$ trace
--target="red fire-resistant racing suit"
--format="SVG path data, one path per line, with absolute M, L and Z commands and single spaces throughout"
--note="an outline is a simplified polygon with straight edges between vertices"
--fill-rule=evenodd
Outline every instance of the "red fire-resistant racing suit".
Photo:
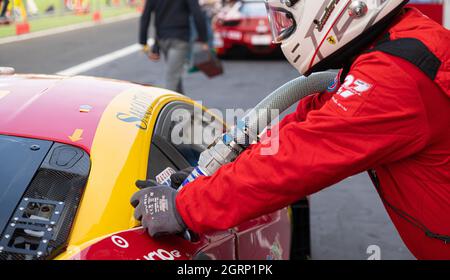
M 211 177 L 202 177 L 187 185 L 179 194 L 176 201 L 178 211 L 188 227 L 197 232 L 230 228 L 250 219 L 272 212 L 360 172 L 371 169 L 376 171 L 380 184 L 379 191 L 385 201 L 418 220 L 431 231 L 443 235 L 450 235 L 450 49 L 450 32 L 421 14 L 418 10 L 411 9 L 396 19 L 389 29 L 390 39 L 413 38 L 420 40 L 442 62 L 433 80 L 417 67 L 404 59 L 378 51 L 361 54 L 353 63 L 344 83 L 330 86 L 329 91 L 311 96 L 301 101 L 296 112 L 288 116 L 280 123 L 278 152 L 273 155 L 261 155 L 264 144 L 256 144 L 247 150 L 234 162 L 223 167 Z M 424 232 L 402 218 L 391 208 L 386 206 L 387 211 L 406 245 L 415 256 L 422 259 L 450 258 L 450 244 L 426 236 Z

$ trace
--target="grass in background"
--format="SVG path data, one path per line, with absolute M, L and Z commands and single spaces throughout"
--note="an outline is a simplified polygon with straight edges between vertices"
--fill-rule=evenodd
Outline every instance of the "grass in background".
M 92 19 L 92 13 L 97 10 L 98 4 L 96 1 L 90 1 L 90 13 L 86 14 L 76 15 L 73 13 L 66 11 L 66 14 L 63 14 L 61 9 L 63 0 L 35 0 L 37 6 L 40 14 L 36 16 L 29 17 L 30 31 L 34 32 L 69 25 L 91 21 Z M 106 6 L 106 0 L 100 0 L 100 7 L 102 19 L 132 13 L 136 13 L 136 7 L 125 7 L 125 6 L 118 7 L 110 6 L 112 7 Z M 0 26 L 0 37 L 16 36 L 15 29 L 15 24 Z M 45 14 L 45 10 L 51 5 L 54 5 L 55 11 L 51 14 Z

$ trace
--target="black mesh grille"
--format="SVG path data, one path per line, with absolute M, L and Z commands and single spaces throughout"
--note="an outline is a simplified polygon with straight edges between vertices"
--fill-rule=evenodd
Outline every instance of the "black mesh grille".
M 51 258 L 59 254 L 65 247 L 88 177 L 90 166 L 89 156 L 82 150 L 68 145 L 54 144 L 25 193 L 14 214 L 9 224 L 3 232 L 0 241 L 0 260 L 15 260 Z
M 223 26 L 228 27 L 233 27 L 237 26 L 242 22 L 239 20 L 226 20 L 228 21 L 223 21 L 222 24 Z

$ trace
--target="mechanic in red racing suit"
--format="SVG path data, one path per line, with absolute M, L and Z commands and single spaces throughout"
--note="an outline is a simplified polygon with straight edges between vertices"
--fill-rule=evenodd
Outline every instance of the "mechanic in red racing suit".
M 415 9 L 403 7 L 407 1 L 328 1 L 308 0 L 292 1 L 266 0 L 275 40 L 280 43 L 286 58 L 303 74 L 331 68 L 342 68 L 335 82 L 327 91 L 310 96 L 300 102 L 296 112 L 286 117 L 279 125 L 279 151 L 273 155 L 261 155 L 262 144 L 252 145 L 233 162 L 220 168 L 213 176 L 204 176 L 187 185 L 178 193 L 171 189 L 158 186 L 142 190 L 134 195 L 132 203 L 136 208 L 135 215 L 153 236 L 180 232 L 186 228 L 199 233 L 230 228 L 250 219 L 276 211 L 357 173 L 368 170 L 384 204 L 403 241 L 418 259 L 450 259 L 450 42 L 450 32 Z M 153 196 L 169 197 L 169 211 L 148 211 L 152 206 L 147 197 L 150 191 Z

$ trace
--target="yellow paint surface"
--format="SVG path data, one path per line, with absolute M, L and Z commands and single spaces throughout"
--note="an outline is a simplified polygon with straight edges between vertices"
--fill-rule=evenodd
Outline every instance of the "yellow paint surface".
M 152 134 L 160 111 L 167 104 L 173 101 L 183 101 L 187 103 L 194 104 L 192 100 L 165 90 L 156 88 L 137 87 L 128 90 L 117 96 L 108 106 L 103 114 L 96 132 L 91 150 L 91 169 L 89 178 L 72 231 L 69 241 L 67 251 L 55 259 L 67 259 L 100 238 L 118 231 L 122 231 L 135 227 L 137 224 L 133 217 L 133 210 L 128 199 L 138 190 L 134 181 L 146 179 L 149 152 Z M 138 110 L 143 121 L 128 122 L 121 120 L 133 116 Z

